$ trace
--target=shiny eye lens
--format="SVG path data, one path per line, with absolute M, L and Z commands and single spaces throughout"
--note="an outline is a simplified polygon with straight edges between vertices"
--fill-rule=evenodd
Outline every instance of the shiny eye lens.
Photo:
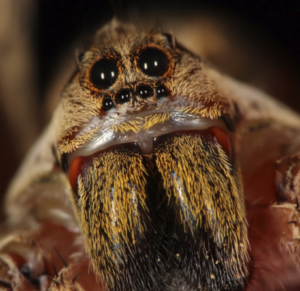
M 114 107 L 114 104 L 112 99 L 108 96 L 104 97 L 102 105 L 102 108 L 106 111 L 107 111 Z
M 154 48 L 147 48 L 139 53 L 138 58 L 137 64 L 139 69 L 144 73 L 149 76 L 158 77 L 163 75 L 168 71 L 169 65 L 169 61 L 165 53 L 158 49 Z
M 158 85 L 156 88 L 156 97 L 158 98 L 167 97 L 168 93 L 168 92 L 167 88 L 163 85 Z
M 109 59 L 102 59 L 97 62 L 96 62 L 91 70 L 90 75 L 90 79 L 94 86 L 95 86 L 100 89 L 106 89 L 110 87 L 110 86 L 114 84 L 118 76 L 118 70 L 117 63 L 115 60 Z
M 120 91 L 116 96 L 116 102 L 122 104 L 128 102 L 130 99 L 130 91 L 125 89 L 125 90 Z
M 149 97 L 153 96 L 153 90 L 150 86 L 146 85 L 139 85 L 137 89 L 137 95 L 142 98 L 144 99 Z

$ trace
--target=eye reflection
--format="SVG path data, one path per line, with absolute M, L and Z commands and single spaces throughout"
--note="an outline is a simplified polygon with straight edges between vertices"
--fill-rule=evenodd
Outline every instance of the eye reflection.
M 90 79 L 94 86 L 100 89 L 107 89 L 114 84 L 118 76 L 118 70 L 117 63 L 115 60 L 109 59 L 102 59 L 97 62 L 96 62 L 91 70 L 90 75 Z
M 163 85 L 161 84 L 157 86 L 155 90 L 156 94 L 157 99 L 158 98 L 167 97 L 168 95 L 168 91 L 166 87 Z
M 130 91 L 127 89 L 123 89 L 125 90 L 121 90 L 116 96 L 116 102 L 120 104 L 123 104 L 130 101 Z
M 168 71 L 169 65 L 169 61 L 165 53 L 162 51 L 158 49 L 154 48 L 147 48 L 139 53 L 138 58 L 137 64 L 139 69 L 144 73 L 149 76 L 158 77 L 163 75 Z
M 102 107 L 105 111 L 107 111 L 111 109 L 115 106 L 113 101 L 110 96 L 105 96 L 103 100 Z
M 144 99 L 150 97 L 154 95 L 153 92 L 153 88 L 152 90 L 151 86 L 142 84 L 138 86 L 136 92 L 138 96 Z

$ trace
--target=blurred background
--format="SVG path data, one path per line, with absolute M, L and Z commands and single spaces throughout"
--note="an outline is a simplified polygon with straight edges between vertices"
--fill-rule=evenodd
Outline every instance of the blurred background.
M 124 1 L 114 0 L 0 0 L 0 124 L 1 128 L 0 143 L 0 205 L 7 186 L 27 151 L 49 120 L 65 84 L 75 68 L 75 49 L 86 34 L 94 30 L 116 15 L 141 27 L 149 30 L 155 26 L 174 34 L 178 41 L 193 52 L 205 58 L 221 71 L 243 81 L 260 88 L 300 112 L 300 42 L 299 38 L 300 24 L 300 2 L 292 0 L 279 1 L 253 0 L 200 0 L 196 1 L 180 0 Z

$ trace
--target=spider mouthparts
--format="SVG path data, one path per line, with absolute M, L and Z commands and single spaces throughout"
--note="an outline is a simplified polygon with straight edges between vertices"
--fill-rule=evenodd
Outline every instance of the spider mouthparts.
M 89 156 L 109 148 L 123 144 L 134 143 L 139 145 L 141 151 L 145 154 L 151 154 L 153 151 L 153 140 L 161 136 L 178 132 L 188 132 L 195 131 L 202 132 L 210 128 L 218 128 L 223 130 L 226 136 L 228 131 L 223 120 L 219 119 L 212 120 L 207 118 L 201 118 L 191 115 L 175 112 L 167 115 L 155 114 L 144 116 L 137 116 L 136 119 L 130 120 L 126 122 L 115 123 L 104 128 L 100 128 L 98 132 L 91 140 L 68 155 L 68 165 L 78 156 Z M 88 134 L 89 128 L 88 126 L 82 129 L 81 134 Z M 131 130 L 129 124 L 135 124 L 135 128 Z M 214 135 L 218 138 L 220 132 L 216 131 Z M 97 121 L 93 121 L 93 124 L 97 124 Z M 78 135 L 78 139 L 82 138 Z
M 153 153 L 154 146 L 153 144 L 154 138 L 152 137 L 148 137 L 146 134 L 142 139 L 137 142 L 136 143 L 140 149 L 143 154 L 149 155 Z
M 191 135 L 196 136 L 200 136 L 202 141 L 205 143 L 219 143 L 227 155 L 230 162 L 232 162 L 232 148 L 230 140 L 228 135 L 226 131 L 221 128 L 216 127 L 212 127 L 205 130 L 192 130 L 176 131 L 172 133 L 157 137 L 153 139 L 154 143 L 154 148 L 157 148 L 159 144 L 163 143 L 167 139 L 172 136 L 186 136 Z M 153 151 L 153 146 L 152 149 Z
M 133 142 L 117 144 L 111 146 L 105 149 L 99 150 L 98 152 L 92 153 L 88 156 L 82 156 L 77 154 L 76 156 L 72 155 L 68 158 L 69 170 L 69 177 L 71 185 L 74 191 L 77 192 L 77 183 L 78 177 L 80 174 L 83 178 L 89 170 L 93 165 L 94 159 L 100 156 L 109 151 L 115 150 L 119 148 L 126 148 L 132 151 L 138 152 L 145 155 L 152 155 L 160 146 L 164 146 L 165 143 L 174 136 L 199 136 L 204 143 L 219 144 L 222 148 L 226 154 L 230 163 L 232 163 L 232 148 L 231 143 L 229 137 L 227 133 L 224 129 L 216 127 L 211 127 L 204 130 L 187 130 L 175 131 L 162 135 L 155 137 L 150 136 L 144 133 L 144 136 L 140 135 L 139 137 L 141 140 Z

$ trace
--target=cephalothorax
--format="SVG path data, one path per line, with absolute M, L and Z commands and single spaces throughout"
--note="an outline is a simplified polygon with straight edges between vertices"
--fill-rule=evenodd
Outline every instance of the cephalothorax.
M 146 33 L 138 32 L 135 27 L 114 20 L 97 33 L 89 48 L 79 56 L 77 71 L 63 93 L 61 101 L 47 130 L 29 156 L 7 195 L 8 219 L 6 225 L 7 233 L 0 244 L 4 258 L 0 256 L 6 269 L 12 268 L 21 273 L 19 264 L 5 252 L 16 253 L 31 271 L 27 282 L 51 273 L 48 266 L 53 257 L 48 255 L 51 248 L 40 234 L 52 230 L 62 235 L 54 238 L 49 237 L 62 257 L 71 262 L 71 266 L 57 274 L 49 290 L 91 290 L 90 284 L 110 290 L 247 290 L 300 286 L 295 277 L 299 274 L 297 230 L 288 231 L 289 226 L 298 224 L 298 184 L 292 181 L 298 174 L 297 141 L 296 136 L 300 128 L 300 118 L 254 89 L 238 83 L 216 72 L 212 67 L 177 44 L 171 35 L 158 32 Z M 86 267 L 90 264 L 96 277 L 92 279 L 64 280 L 62 276 L 68 272 L 71 279 L 78 269 L 88 274 Z M 285 264 L 290 278 L 284 272 L 279 276 L 279 264 Z M 18 241 L 8 233 L 17 233 L 23 235 Z M 260 264 L 275 265 L 268 272 Z M 26 230 L 17 230 L 21 223 L 26 226 Z M 69 238 L 69 247 L 65 243 L 63 237 Z M 34 241 L 36 248 L 28 243 Z

